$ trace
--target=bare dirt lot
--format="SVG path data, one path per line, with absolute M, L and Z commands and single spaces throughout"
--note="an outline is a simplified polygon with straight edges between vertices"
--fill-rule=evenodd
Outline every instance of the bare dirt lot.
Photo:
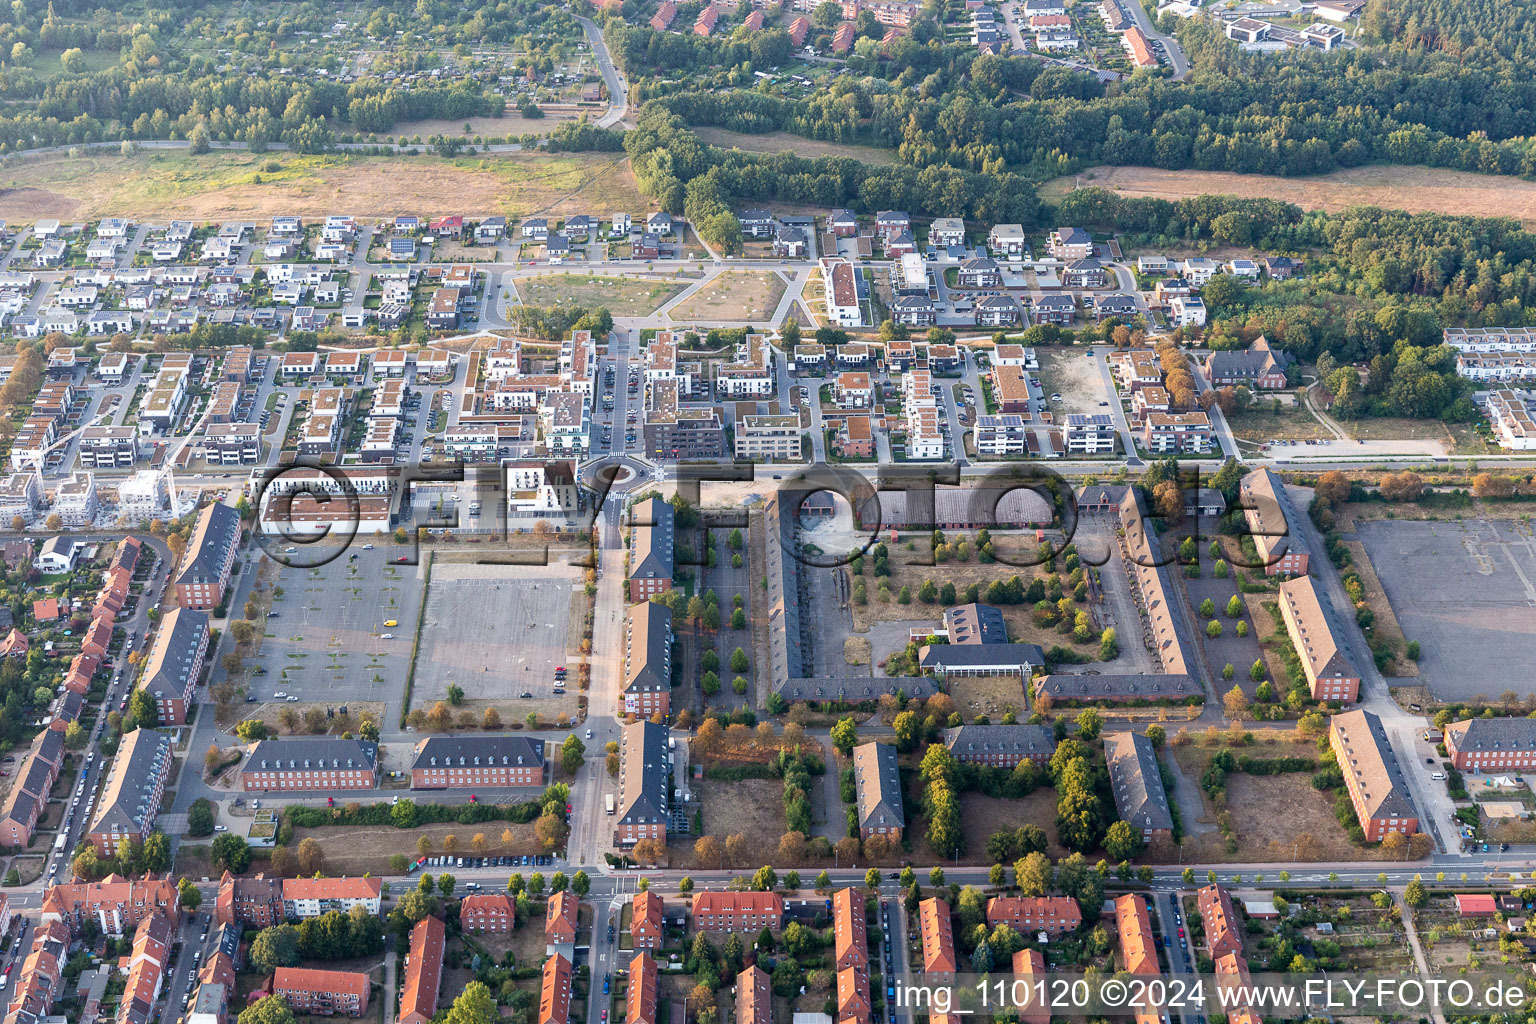
M 675 321 L 763 321 L 771 315 L 782 297 L 786 287 L 784 279 L 775 273 L 728 272 L 720 275 L 678 306 L 668 312 Z
M 785 830 L 785 821 L 782 808 L 783 783 L 770 779 L 745 779 L 732 782 L 707 780 L 698 788 L 702 796 L 703 818 L 703 834 L 713 836 L 723 844 L 726 836 L 739 833 L 746 836 L 749 850 L 766 861 L 770 859 L 767 855 L 776 849 Z M 693 861 L 693 837 L 674 843 L 684 860 Z
M 646 316 L 678 294 L 686 284 L 650 279 L 605 277 L 573 274 L 557 274 L 520 279 L 515 282 L 518 293 L 525 304 L 547 306 L 562 303 L 584 307 L 603 306 L 616 316 Z
M 1082 350 L 1075 348 L 1042 348 L 1037 351 L 1040 363 L 1039 377 L 1045 395 L 1061 393 L 1063 402 L 1047 402 L 1047 407 L 1060 418 L 1069 413 L 1090 413 L 1109 412 L 1098 403 L 1114 400 L 1113 396 L 1105 394 L 1103 380 L 1098 367 L 1098 360 L 1085 358 Z
M 1066 856 L 1067 852 L 1058 841 L 1055 824 L 1057 793 L 1047 785 L 1036 790 L 1022 800 L 995 798 L 972 792 L 963 794 L 961 800 L 966 839 L 966 859 L 979 863 L 986 862 L 986 841 L 995 832 L 1017 828 L 1026 824 L 1035 824 L 1044 829 L 1049 839 L 1047 853 L 1054 859 Z M 926 843 L 914 834 L 912 839 L 915 846 L 921 842 L 926 851 Z
M 1536 182 L 1445 169 L 1389 165 L 1351 168 L 1316 177 L 1298 178 L 1188 170 L 1168 170 L 1146 167 L 1094 167 L 1073 177 L 1057 179 L 1040 188 L 1042 197 L 1058 198 L 1075 187 L 1100 186 L 1127 196 L 1178 199 L 1208 194 L 1228 194 L 1270 198 L 1297 204 L 1303 208 L 1336 211 L 1359 205 L 1373 205 L 1416 212 L 1437 212 L 1456 215 L 1517 217 L 1527 224 L 1536 223 Z
M 343 211 L 361 218 L 438 212 L 451 202 L 452 209 L 521 217 L 537 211 L 554 215 L 619 208 L 640 213 L 650 207 L 638 192 L 626 158 L 610 154 L 564 154 L 522 153 L 457 158 L 321 156 L 219 152 L 194 157 L 184 151 L 144 151 L 130 157 L 101 154 L 27 162 L 0 169 L 0 218 L 23 222 L 39 218 L 92 219 L 104 216 L 177 217 L 199 220 L 266 219 L 282 213 L 310 217 Z

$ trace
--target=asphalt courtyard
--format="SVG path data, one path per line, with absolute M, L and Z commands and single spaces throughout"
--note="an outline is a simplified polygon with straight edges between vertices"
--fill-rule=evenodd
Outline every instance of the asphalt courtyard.
M 574 686 L 577 650 L 569 646 L 572 599 L 581 589 L 580 569 L 552 558 L 549 566 L 524 566 L 436 563 L 433 568 L 417 666 L 414 704 L 424 705 L 446 697 L 448 685 L 457 683 L 471 699 L 504 700 L 530 693 L 536 698 L 552 697 L 555 666 L 568 666 Z
M 1360 523 L 1357 529 L 1406 638 L 1421 643 L 1420 671 L 1423 681 L 1438 700 L 1465 700 L 1479 694 L 1493 699 L 1508 689 L 1524 695 L 1530 691 L 1528 666 L 1536 659 L 1536 546 L 1529 525 L 1519 522 L 1474 520 L 1462 522 L 1373 521 Z
M 267 635 L 259 662 L 267 674 L 256 678 L 252 693 L 266 701 L 279 691 L 308 702 L 385 701 L 396 707 L 402 698 L 422 591 L 420 566 L 391 564 L 383 547 L 367 552 L 356 545 L 345 555 L 316 568 L 285 568 L 275 583 L 282 596 L 275 598 L 266 626 Z

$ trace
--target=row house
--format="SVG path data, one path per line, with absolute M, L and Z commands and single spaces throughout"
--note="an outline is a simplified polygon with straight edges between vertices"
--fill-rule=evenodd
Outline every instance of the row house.
M 546 942 L 553 946 L 570 946 L 575 943 L 579 919 L 579 898 L 574 892 L 563 891 L 552 895 L 546 906 L 545 933 Z
M 665 938 L 664 902 L 659 894 L 648 890 L 636 894 L 632 906 L 632 922 L 630 928 L 632 946 L 637 949 L 655 950 L 660 948 Z
M 430 1024 L 436 1015 L 442 974 L 445 937 L 445 927 L 442 919 L 429 914 L 412 928 L 405 968 L 405 981 L 402 989 L 397 1024 Z
M 557 953 L 547 958 L 542 969 L 538 1017 L 536 1024 L 569 1024 L 572 987 L 572 962 L 563 954 Z
M 214 908 L 214 919 L 222 925 L 231 926 L 238 924 L 259 930 L 283 923 L 286 918 L 283 899 L 283 879 L 259 873 L 252 877 L 236 877 L 226 870 L 220 880 Z
M 784 901 L 780 894 L 771 892 L 725 891 L 708 891 L 695 895 L 692 907 L 693 926 L 697 931 L 755 934 L 766 928 L 776 933 L 783 927 Z
M 867 935 L 866 905 L 863 893 L 853 888 L 842 888 L 833 893 L 832 912 L 834 935 L 834 964 L 836 969 L 840 970 L 850 967 L 857 967 L 867 971 L 869 959 Z
M 175 882 L 169 876 L 158 878 L 151 874 L 131 880 L 115 873 L 95 882 L 78 882 L 50 885 L 44 896 L 41 911 L 41 922 L 60 921 L 74 932 L 79 932 L 87 920 L 94 921 L 103 935 L 122 936 L 133 931 L 147 917 L 163 913 L 175 914 L 179 896 Z
M 127 978 L 116 1018 L 117 1024 L 149 1024 L 157 1019 L 154 1009 L 167 979 L 167 970 L 179 916 L 177 908 L 172 907 L 142 919 L 135 931 L 128 967 Z
M 69 927 L 56 920 L 42 922 L 34 931 L 30 948 L 18 967 L 12 966 L 19 973 L 16 987 L 10 998 L 6 1020 L 7 1024 L 30 1024 L 43 1020 L 49 1015 L 58 996 L 72 936 Z
M 278 966 L 272 980 L 272 993 L 283 998 L 290 1009 L 300 1014 L 359 1017 L 367 1010 L 371 985 L 370 976 L 365 973 Z
M 923 956 L 923 973 L 927 982 L 944 985 L 952 984 L 958 971 L 958 962 L 956 957 L 949 903 L 933 896 L 919 903 L 919 919 Z
M 50 790 L 58 778 L 65 754 L 63 733 L 48 728 L 36 736 L 18 765 L 11 787 L 0 807 L 0 845 L 21 849 L 28 847 L 38 822 L 45 810 Z
M 290 737 L 280 740 L 263 740 L 256 745 L 240 770 L 242 787 L 246 792 L 322 792 L 336 790 L 372 790 L 378 785 L 377 745 L 367 741 L 337 737 Z
M 1531 403 L 1510 389 L 1501 389 L 1489 393 L 1486 403 L 1486 410 L 1491 428 L 1501 446 L 1512 451 L 1527 451 L 1536 450 L 1536 415 L 1533 415 Z
M 1007 924 L 1020 934 L 1026 936 L 1035 932 L 1044 932 L 1053 939 L 1074 932 L 1082 924 L 1082 913 L 1075 899 L 1063 896 L 1049 897 L 1022 897 L 992 897 L 987 904 L 987 923 L 990 929 L 1000 924 Z
M 628 971 L 627 989 L 625 998 L 626 1008 L 625 1024 L 658 1024 L 659 978 L 657 964 L 650 954 L 642 950 L 631 959 Z
M 322 916 L 333 911 L 347 914 L 355 907 L 362 907 L 369 915 L 377 916 L 381 910 L 382 884 L 378 878 L 344 876 L 337 878 L 302 878 L 284 879 L 282 885 L 284 914 L 287 918 L 303 920 Z

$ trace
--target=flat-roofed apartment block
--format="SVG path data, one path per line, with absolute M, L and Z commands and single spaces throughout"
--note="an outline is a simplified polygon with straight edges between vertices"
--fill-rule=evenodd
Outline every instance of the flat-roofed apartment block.
M 180 569 L 175 579 L 178 602 L 182 607 L 206 611 L 221 605 L 241 539 L 240 515 L 232 506 L 215 503 L 203 507 L 185 551 Z
M 544 782 L 545 745 L 543 740 L 531 737 L 458 735 L 429 737 L 417 742 L 411 769 L 411 789 L 430 789 L 543 786 Z
M 205 428 L 203 442 L 207 460 L 212 463 L 222 465 L 254 465 L 260 461 L 262 451 L 260 423 L 240 422 L 230 422 L 219 424 L 211 424 Z
M 210 638 L 209 616 L 204 612 L 188 608 L 176 608 L 163 618 L 139 680 L 139 686 L 154 702 L 161 725 L 178 725 L 186 723 L 188 710 L 193 702 L 197 680 L 205 662 Z
M 1028 452 L 1028 437 L 1024 417 L 1012 413 L 996 415 L 983 414 L 977 417 L 973 438 L 978 455 L 995 457 L 1002 456 L 1021 456 Z
M 856 786 L 857 814 L 861 836 L 865 840 L 877 834 L 899 842 L 905 827 L 902 793 L 895 746 L 869 741 L 853 749 L 853 768 Z
M 772 989 L 769 975 L 761 968 L 753 964 L 737 974 L 734 991 L 736 1014 L 735 1024 L 772 1024 Z
M 1047 765 L 1056 748 L 1052 728 L 1044 725 L 1015 724 L 1011 725 L 967 725 L 945 729 L 944 743 L 956 761 L 1009 769 L 1015 768 L 1020 762 L 1028 760 L 1040 765 Z
M 987 925 L 994 928 L 999 924 L 1007 924 L 1021 935 L 1027 937 L 1037 932 L 1045 932 L 1049 937 L 1054 938 L 1073 932 L 1082 924 L 1082 913 L 1075 898 L 1063 896 L 1048 896 L 1022 897 L 992 897 L 987 904 Z
M 780 894 L 768 892 L 707 891 L 695 895 L 692 907 L 693 925 L 696 931 L 756 934 L 766 927 L 773 931 L 781 930 L 783 924 L 784 900 Z
M 715 379 L 717 396 L 724 398 L 766 397 L 772 395 L 774 390 L 774 372 L 771 349 L 765 335 L 755 333 L 747 335 L 735 361 L 721 366 L 717 369 Z
M 241 769 L 242 788 L 248 792 L 281 792 L 343 790 L 369 790 L 377 787 L 377 745 L 367 741 L 337 737 L 290 737 L 280 740 L 264 740 L 257 744 Z
M 1361 828 L 1367 841 L 1375 842 L 1394 832 L 1409 836 L 1418 832 L 1418 819 L 1402 770 L 1379 717 L 1370 712 L 1360 709 L 1331 717 L 1329 739 Z
M 443 920 L 431 914 L 412 927 L 397 1024 L 428 1024 L 435 1017 L 442 975 L 445 929 Z
M 674 508 L 657 496 L 633 505 L 630 512 L 631 533 L 629 579 L 629 597 L 632 602 L 645 601 L 651 596 L 671 589 L 674 566 Z
M 1268 468 L 1259 468 L 1244 476 L 1240 483 L 1240 504 L 1243 509 L 1249 532 L 1267 575 L 1305 575 L 1309 570 L 1310 550 L 1304 530 L 1299 526 L 1294 508 L 1281 478 Z
M 1501 447 L 1515 451 L 1527 451 L 1536 450 L 1536 418 L 1532 412 L 1532 403 L 1510 389 L 1500 389 L 1489 393 L 1486 404 L 1490 425 Z
M 1073 414 L 1067 415 L 1063 439 L 1067 454 L 1111 454 L 1115 451 L 1118 434 L 1111 416 L 1104 414 Z
M 667 727 L 645 720 L 623 726 L 621 733 L 618 815 L 615 823 L 614 842 L 616 846 L 627 848 L 645 838 L 665 845 L 670 812 L 669 805 L 671 766 Z
M 955 950 L 949 904 L 933 896 L 919 903 L 919 914 L 923 953 L 923 971 L 926 981 L 938 984 L 948 984 L 954 981 L 958 968 Z
M 1106 760 L 1119 818 L 1141 832 L 1144 841 L 1172 835 L 1173 823 L 1155 749 L 1148 737 L 1127 731 L 1105 735 Z
M 103 857 L 115 856 L 118 842 L 124 837 L 141 844 L 153 829 L 173 760 L 171 736 L 139 727 L 124 737 L 111 763 L 95 814 L 85 834 Z
M 59 515 L 63 525 L 72 528 L 88 526 L 95 520 L 99 507 L 94 475 L 89 472 L 75 472 L 56 485 L 53 512 Z
M 250 346 L 236 346 L 227 350 L 221 369 L 220 377 L 222 380 L 242 384 L 247 382 L 252 371 L 254 351 Z
M 240 385 L 226 380 L 215 384 L 206 412 L 206 422 L 210 424 L 224 423 L 232 421 L 239 403 L 241 391 Z
M 1357 700 L 1361 678 L 1359 670 L 1348 651 L 1344 634 L 1327 596 L 1309 576 L 1301 576 L 1281 583 L 1278 601 L 1283 620 L 1306 676 L 1313 700 L 1352 702 Z
M 514 930 L 516 923 L 516 905 L 511 896 L 504 892 L 474 893 L 465 896 L 460 902 L 460 922 L 463 929 L 472 933 L 509 934 Z
M 539 414 L 545 446 L 551 455 L 581 455 L 588 450 L 590 442 L 590 427 L 588 399 L 575 391 L 546 392 L 539 407 Z
M 645 452 L 657 460 L 668 461 L 721 459 L 725 456 L 724 433 L 718 412 L 713 406 L 682 407 L 680 400 L 680 379 L 660 379 L 648 383 L 646 403 L 642 414 Z
M 138 460 L 140 452 L 138 430 L 132 426 L 88 426 L 81 431 L 78 452 L 81 467 L 87 469 L 118 468 L 129 468 Z
M 344 876 L 337 878 L 296 878 L 283 880 L 283 896 L 284 912 L 287 917 L 301 920 L 321 916 L 332 911 L 348 913 L 355 907 L 361 907 L 371 915 L 377 916 L 380 912 L 382 893 L 382 881 L 377 878 Z
M 624 637 L 624 682 L 620 698 L 620 713 L 646 719 L 659 714 L 664 719 L 670 712 L 672 616 L 668 608 L 651 601 L 644 601 L 629 608 L 626 614 Z
M 759 462 L 772 460 L 799 461 L 802 455 L 802 433 L 798 414 L 746 415 L 736 421 L 734 440 L 735 457 L 739 460 Z
M 42 508 L 43 493 L 37 473 L 28 471 L 7 474 L 0 482 L 0 515 L 10 518 L 19 515 L 26 517 Z
M 371 985 L 369 975 L 365 973 L 278 966 L 275 971 L 272 983 L 273 994 L 283 997 L 290 1009 L 297 1013 L 324 1016 L 339 1015 L 358 1018 L 367 1010 Z
M 1203 410 L 1177 413 L 1147 412 L 1143 422 L 1143 443 L 1149 452 L 1160 454 L 1180 453 L 1199 454 L 1210 452 L 1214 438 L 1214 432 L 1207 414 Z
M 1524 718 L 1476 718 L 1449 724 L 1444 731 L 1444 744 L 1455 768 L 1460 771 L 1502 773 L 1526 771 L 1536 768 L 1536 721 Z

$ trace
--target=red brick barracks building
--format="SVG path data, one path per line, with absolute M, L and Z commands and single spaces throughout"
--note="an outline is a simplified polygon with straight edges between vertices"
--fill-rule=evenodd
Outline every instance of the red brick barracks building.
M 1536 766 L 1536 721 L 1522 718 L 1475 719 L 1449 724 L 1444 732 L 1444 743 L 1454 766 L 1460 771 L 1495 773 L 1528 771 Z
M 332 737 L 291 737 L 279 740 L 265 740 L 257 743 L 241 771 L 242 788 L 248 792 L 371 790 L 378 785 L 377 744 L 365 741 Z
M 1365 710 L 1356 710 L 1331 717 L 1329 739 L 1366 841 L 1377 842 L 1393 831 L 1410 837 L 1418 831 L 1418 820 L 1399 762 L 1391 747 L 1379 717 Z
M 542 740 L 518 736 L 463 736 L 431 736 L 417 743 L 411 769 L 411 789 L 430 789 L 508 787 L 540 787 L 544 785 L 544 744 Z
M 222 602 L 241 539 L 240 516 L 233 507 L 216 503 L 204 507 L 185 551 L 181 568 L 174 580 L 180 607 L 207 611 L 215 608 Z

